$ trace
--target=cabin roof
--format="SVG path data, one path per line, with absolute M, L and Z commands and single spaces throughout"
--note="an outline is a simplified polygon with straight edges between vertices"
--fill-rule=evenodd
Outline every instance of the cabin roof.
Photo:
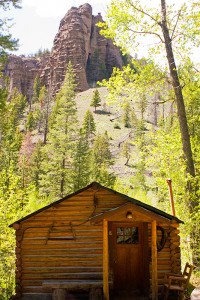
M 112 189 L 106 187 L 96 182 L 92 182 L 92 183 L 85 187 L 73 193 L 68 195 L 63 198 L 56 201 L 22 218 L 9 225 L 9 227 L 11 227 L 16 223 L 20 223 L 41 212 L 57 204 L 74 196 L 86 190 L 91 188 L 98 189 L 103 189 L 122 197 L 123 198 L 133 204 L 155 213 L 172 221 L 174 220 L 176 222 L 181 223 L 185 223 L 176 217 L 169 214 L 154 207 L 144 203 L 140 201 L 130 197 L 124 194 L 118 192 Z

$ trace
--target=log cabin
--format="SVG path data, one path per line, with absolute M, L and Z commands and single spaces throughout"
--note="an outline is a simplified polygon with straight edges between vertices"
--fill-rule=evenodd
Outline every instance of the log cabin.
M 179 272 L 181 268 L 179 226 L 182 221 L 175 217 L 151 206 L 101 185 L 94 181 L 88 186 L 49 205 L 9 225 L 16 230 L 16 297 L 24 300 L 29 299 L 39 300 L 44 299 L 61 299 L 72 299 L 66 296 L 74 293 L 73 299 L 106 299 L 129 299 L 122 295 L 130 295 L 132 299 L 148 299 L 157 300 L 163 284 L 165 272 Z M 76 290 L 82 290 L 87 294 L 87 298 L 81 298 L 84 294 L 76 294 Z M 99 297 L 94 296 L 94 289 L 102 291 Z

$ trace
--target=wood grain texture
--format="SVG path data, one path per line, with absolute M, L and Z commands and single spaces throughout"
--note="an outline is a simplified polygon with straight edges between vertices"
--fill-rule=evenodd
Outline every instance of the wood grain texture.
M 110 269 L 106 270 L 107 262 L 107 257 L 105 253 L 105 247 L 109 247 L 109 242 L 105 238 L 106 226 L 101 222 L 94 224 L 90 221 L 92 217 L 127 204 L 127 200 L 114 193 L 102 189 L 98 190 L 94 190 L 91 188 L 80 193 L 70 198 L 56 204 L 26 219 L 19 224 L 15 222 L 16 236 L 16 260 L 18 291 L 26 293 L 43 293 L 47 292 L 48 288 L 42 285 L 43 281 L 52 279 L 57 280 L 100 280 L 103 284 L 103 278 L 111 278 Z M 144 222 L 144 224 L 148 224 L 148 248 L 146 252 L 149 257 L 149 281 L 151 285 L 150 294 L 157 289 L 156 282 L 156 275 L 158 288 L 162 287 L 165 272 L 171 272 L 176 268 L 180 268 L 180 242 L 178 224 L 165 219 L 154 212 L 149 212 L 141 207 L 137 207 L 133 204 L 129 204 L 133 211 L 134 221 Z M 156 232 L 154 221 L 165 229 L 168 235 L 164 248 L 159 252 L 157 252 L 155 242 L 156 238 L 160 239 L 160 232 Z M 125 211 L 114 217 L 114 221 L 127 222 Z M 109 228 L 109 222 L 113 222 L 113 220 L 107 220 L 107 225 Z M 154 232 L 152 235 L 152 224 L 154 224 Z M 107 286 L 104 290 L 108 290 Z

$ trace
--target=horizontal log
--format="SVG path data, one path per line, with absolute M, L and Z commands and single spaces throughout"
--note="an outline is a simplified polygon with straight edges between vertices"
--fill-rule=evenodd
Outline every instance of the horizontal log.
M 55 237 L 50 237 L 48 240 L 48 237 L 24 237 L 23 241 L 23 245 L 25 243 L 33 243 L 46 244 L 52 242 L 56 243 L 55 242 L 59 244 L 60 243 L 71 243 L 73 246 L 73 243 L 77 241 L 78 242 L 84 244 L 88 243 L 97 242 L 102 243 L 102 239 L 101 238 L 97 236 L 89 237 L 88 236 L 76 238 L 72 236 L 62 236 L 62 239 L 60 236 L 60 241 L 58 236 L 56 241 L 53 241 L 57 238 Z
M 50 274 L 54 273 L 56 269 L 56 273 L 74 273 L 78 272 L 82 273 L 89 272 L 95 273 L 98 272 L 102 272 L 102 266 L 59 266 L 61 267 L 55 266 L 50 267 L 46 266 L 42 266 L 39 268 L 36 266 L 31 266 L 33 267 L 28 267 L 23 269 L 22 274 L 33 274 L 31 273 L 37 274 L 41 272 L 43 274 L 49 273 Z
M 73 228 L 78 231 L 80 230 L 81 231 L 83 230 L 88 231 L 86 230 L 96 231 L 94 230 L 100 231 L 102 230 L 102 226 L 100 225 L 95 225 L 93 226 L 88 222 L 81 224 L 81 223 L 76 224 L 72 222 L 71 226 L 70 224 L 69 226 L 69 222 L 62 222 L 59 220 L 52 222 L 54 221 L 47 221 L 47 220 L 42 223 L 38 223 L 32 220 L 30 222 L 23 224 L 23 232 L 22 230 L 23 236 L 25 232 L 32 231 L 43 231 L 45 232 L 51 228 L 60 229 L 64 229 L 66 228 L 67 230 Z
M 102 254 L 102 248 L 76 248 L 69 249 L 71 248 L 66 249 L 62 248 L 63 249 L 55 249 L 57 248 L 51 249 L 41 249 L 35 248 L 37 249 L 24 249 L 20 252 L 22 256 L 27 255 L 38 255 L 38 249 L 41 256 L 42 255 L 52 256 L 59 255 L 65 255 L 69 254 L 72 255 L 78 253 L 79 255 L 83 255 L 98 254 Z
M 44 288 L 52 288 L 54 289 L 65 288 L 68 290 L 80 290 L 78 289 L 88 290 L 93 287 L 103 287 L 103 281 L 101 280 L 96 281 L 94 280 L 89 281 L 85 280 L 78 280 L 74 281 L 70 280 L 69 281 L 65 280 L 45 280 L 42 284 Z
M 47 245 L 51 245 L 49 244 L 56 245 L 66 245 L 67 243 L 73 247 L 75 246 L 72 244 L 72 240 L 59 240 L 61 241 L 48 240 L 48 243 L 46 243 L 46 239 L 24 239 L 22 242 L 22 247 L 27 247 L 24 245 L 29 244 L 29 246 L 31 242 L 32 244 Z M 98 245 L 102 245 L 102 240 L 98 240 L 98 239 L 91 240 L 88 238 L 89 239 L 76 240 L 76 244 L 85 247 L 89 247 L 89 245 L 94 245 L 94 244 Z
M 179 248 L 180 244 L 178 243 L 174 244 L 173 243 L 170 247 L 171 250 L 176 250 L 174 249 Z
M 21 258 L 23 258 L 23 262 L 29 261 L 29 262 L 33 261 L 38 262 L 48 260 L 49 262 L 51 261 L 55 261 L 56 263 L 60 261 L 67 262 L 70 260 L 75 261 L 85 261 L 85 260 L 89 261 L 98 260 L 102 259 L 102 254 L 88 254 L 82 255 L 78 254 L 64 255 L 54 255 L 50 256 L 42 255 L 38 254 L 32 255 L 26 255 Z
M 96 231 L 92 230 L 84 231 L 79 231 L 75 229 L 71 230 L 67 230 L 59 231 L 60 230 L 55 231 L 51 231 L 48 229 L 45 230 L 47 231 L 39 231 L 27 230 L 24 235 L 23 238 L 23 239 L 32 238 L 41 238 L 54 237 L 71 236 L 77 238 L 83 238 L 90 237 L 91 239 L 96 238 L 102 238 L 102 231 Z
M 163 260 L 159 259 L 158 258 L 157 264 L 160 265 L 169 265 L 169 260 L 165 260 L 161 259 Z
M 29 280 L 41 280 L 41 281 L 45 279 L 88 279 L 86 280 L 93 279 L 102 279 L 103 277 L 103 272 L 78 272 L 79 271 L 72 273 L 73 272 L 67 273 L 68 272 L 59 273 L 61 272 L 51 273 L 47 273 L 49 272 L 43 273 L 22 273 L 22 277 L 24 281 Z
M 172 235 L 179 235 L 180 231 L 179 229 L 175 228 L 171 229 L 170 230 L 170 234 L 169 232 L 170 237 Z
M 38 294 L 42 294 L 46 292 L 43 288 L 42 286 L 35 286 L 32 285 L 28 286 L 22 287 L 21 291 L 22 293 L 23 294 L 28 293 L 35 294 L 33 293 L 37 294 L 40 293 Z
M 157 265 L 157 269 L 159 273 L 159 270 L 161 270 L 165 272 L 168 272 L 166 271 L 170 270 L 170 266 L 168 265 Z M 152 268 L 150 265 L 150 273 Z
M 54 260 L 50 261 L 42 261 L 38 262 L 32 261 L 24 261 L 23 264 L 23 268 L 34 267 L 41 269 L 39 268 L 43 267 L 55 267 L 55 270 L 57 267 L 61 267 L 70 266 L 68 267 L 79 266 L 81 267 L 86 266 L 101 266 L 102 264 L 102 260 L 95 261 L 95 260 L 88 261 L 87 259 L 85 260 L 81 260 L 73 261 L 69 259 L 69 260 L 64 261 L 60 260 L 59 262 Z

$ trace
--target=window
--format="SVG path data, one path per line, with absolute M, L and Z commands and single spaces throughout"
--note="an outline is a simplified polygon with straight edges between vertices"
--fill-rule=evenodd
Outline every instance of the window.
M 117 230 L 117 244 L 138 244 L 139 242 L 139 240 L 138 227 L 118 227 Z

